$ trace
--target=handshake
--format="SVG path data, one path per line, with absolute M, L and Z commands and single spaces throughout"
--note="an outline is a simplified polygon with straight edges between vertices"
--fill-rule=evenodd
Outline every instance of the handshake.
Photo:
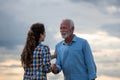
M 52 66 L 51 71 L 55 74 L 59 73 L 59 70 L 57 66 L 55 65 L 57 64 L 52 64 Z

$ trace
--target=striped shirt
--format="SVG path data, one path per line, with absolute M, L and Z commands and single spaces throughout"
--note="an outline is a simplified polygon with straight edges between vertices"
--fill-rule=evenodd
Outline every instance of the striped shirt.
M 24 76 L 24 80 L 47 80 L 46 73 L 50 72 L 51 70 L 51 66 L 50 59 L 51 61 L 51 56 L 49 48 L 50 47 L 40 44 L 35 48 L 33 55 L 33 62 L 30 67 L 31 68 L 24 68 L 25 70 Z

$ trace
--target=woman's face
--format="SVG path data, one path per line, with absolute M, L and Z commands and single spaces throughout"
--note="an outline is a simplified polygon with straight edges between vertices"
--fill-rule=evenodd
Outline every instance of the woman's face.
M 44 41 L 45 37 L 46 37 L 46 33 L 45 32 L 42 34 L 40 34 L 40 40 L 39 38 L 40 42 Z

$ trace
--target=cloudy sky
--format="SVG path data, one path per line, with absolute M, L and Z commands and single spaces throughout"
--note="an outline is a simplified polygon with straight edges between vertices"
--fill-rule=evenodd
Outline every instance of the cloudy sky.
M 12 74 L 10 73 L 4 72 L 4 69 L 10 67 L 9 71 L 13 66 L 18 69 L 19 65 L 17 64 L 13 64 L 12 61 L 17 61 L 19 62 L 21 52 L 23 48 L 26 38 L 26 36 L 30 26 L 34 23 L 39 22 L 41 22 L 45 24 L 46 32 L 47 35 L 44 44 L 46 44 L 50 46 L 51 52 L 54 51 L 54 48 L 57 43 L 62 39 L 60 35 L 59 30 L 60 23 L 63 19 L 68 18 L 73 20 L 75 24 L 75 34 L 80 37 L 87 39 L 89 42 L 93 51 L 93 53 L 98 69 L 98 74 L 101 79 L 101 76 L 106 76 L 112 79 L 113 77 L 118 78 L 120 79 L 120 68 L 119 70 L 120 64 L 120 58 L 119 60 L 120 52 L 120 0 L 0 0 L 0 68 L 3 72 L 0 75 L 1 76 Z M 9 65 L 4 65 L 10 60 L 11 60 L 11 64 Z M 22 70 L 21 73 L 15 73 L 11 75 L 22 74 Z M 5 80 L 8 80 L 6 79 L 2 78 Z M 107 67 L 110 66 L 109 68 Z

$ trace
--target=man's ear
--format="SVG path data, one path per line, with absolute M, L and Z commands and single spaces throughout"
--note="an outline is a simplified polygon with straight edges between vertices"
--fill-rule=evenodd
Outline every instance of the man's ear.
M 74 27 L 70 28 L 73 30 L 71 31 L 74 31 Z

